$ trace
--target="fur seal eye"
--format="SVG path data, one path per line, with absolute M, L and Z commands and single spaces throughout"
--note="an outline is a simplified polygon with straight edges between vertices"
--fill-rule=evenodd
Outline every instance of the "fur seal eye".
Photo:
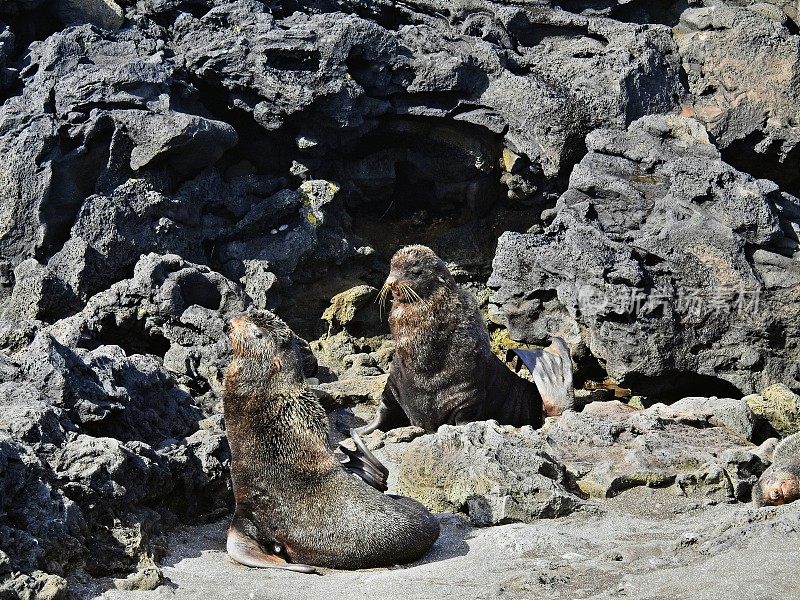
M 770 499 L 775 500 L 779 500 L 782 496 L 781 491 L 776 489 L 772 489 L 770 493 Z

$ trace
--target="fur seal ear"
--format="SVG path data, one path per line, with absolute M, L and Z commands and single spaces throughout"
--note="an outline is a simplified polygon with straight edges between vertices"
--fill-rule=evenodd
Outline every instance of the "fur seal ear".
M 229 556 L 235 561 L 245 566 L 256 568 L 275 568 L 308 574 L 319 573 L 314 567 L 303 564 L 295 564 L 289 563 L 283 558 L 277 554 L 270 553 L 254 540 L 231 526 L 228 531 L 226 549 Z M 281 547 L 277 544 L 275 549 L 280 553 Z

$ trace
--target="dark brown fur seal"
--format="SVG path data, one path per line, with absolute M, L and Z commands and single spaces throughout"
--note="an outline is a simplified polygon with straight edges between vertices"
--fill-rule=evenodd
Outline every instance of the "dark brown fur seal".
M 234 560 L 247 566 L 280 568 L 313 573 L 313 566 L 347 569 L 369 568 L 411 562 L 423 556 L 439 536 L 439 524 L 428 511 L 413 500 L 385 495 L 348 473 L 336 459 L 328 443 L 328 422 L 322 406 L 306 385 L 302 370 L 305 357 L 297 338 L 284 322 L 267 311 L 232 318 L 229 328 L 234 357 L 225 375 L 224 414 L 232 458 L 231 470 L 236 507 L 228 534 L 227 551 Z M 380 474 L 369 456 L 356 467 L 380 479 Z
M 756 507 L 782 505 L 800 499 L 800 432 L 788 436 L 775 447 L 772 465 L 766 469 L 753 489 L 753 501 Z
M 540 358 L 532 372 L 540 386 L 517 376 L 491 352 L 488 333 L 473 295 L 458 285 L 444 263 L 429 247 L 417 245 L 403 248 L 392 257 L 390 273 L 382 290 L 382 298 L 391 289 L 393 299 L 389 320 L 391 332 L 396 345 L 387 384 L 374 420 L 357 431 L 363 435 L 377 429 L 385 430 L 410 424 L 421 427 L 427 432 L 435 432 L 441 424 L 459 424 L 479 420 L 495 419 L 501 424 L 542 426 L 543 414 L 556 415 L 573 406 L 571 363 L 565 344 L 558 337 L 550 348 L 532 354 Z M 544 399 L 541 390 L 547 391 Z

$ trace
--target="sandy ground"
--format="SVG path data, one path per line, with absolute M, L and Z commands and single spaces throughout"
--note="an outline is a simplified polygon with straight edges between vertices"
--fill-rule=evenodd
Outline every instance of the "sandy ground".
M 530 524 L 510 524 L 488 528 L 472 528 L 456 515 L 441 515 L 442 535 L 428 556 L 412 566 L 355 572 L 325 571 L 323 575 L 305 575 L 275 570 L 253 570 L 232 563 L 224 552 L 226 522 L 177 530 L 171 537 L 171 550 L 164 564 L 164 574 L 170 582 L 150 592 L 127 592 L 111 589 L 112 580 L 100 581 L 93 596 L 108 600 L 148 600 L 152 598 L 252 599 L 395 599 L 399 600 L 516 598 L 752 599 L 757 600 L 800 598 L 800 504 L 757 510 L 741 504 L 703 506 L 673 496 L 670 491 L 637 488 L 601 505 L 598 511 Z

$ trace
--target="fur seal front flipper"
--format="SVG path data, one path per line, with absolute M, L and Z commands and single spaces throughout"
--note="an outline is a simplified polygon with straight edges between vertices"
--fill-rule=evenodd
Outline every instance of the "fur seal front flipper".
M 397 378 L 390 375 L 384 388 L 379 406 L 377 407 L 375 416 L 371 422 L 354 430 L 361 435 L 366 435 L 378 429 L 385 431 L 406 426 L 411 425 L 410 420 L 400 403 L 398 399 L 399 393 L 397 389 Z
M 340 462 L 345 470 L 359 477 L 366 483 L 370 485 L 379 491 L 384 492 L 388 489 L 387 480 L 389 473 L 388 469 L 374 455 L 366 446 L 356 430 L 352 428 L 350 431 L 351 437 L 357 447 L 355 451 L 349 449 L 340 442 L 339 447 L 340 451 L 344 453 L 348 460 Z
M 236 518 L 228 530 L 226 548 L 228 555 L 235 561 L 245 566 L 256 568 L 273 568 L 293 571 L 307 574 L 318 573 L 316 569 L 310 565 L 289 563 L 280 554 L 283 549 L 277 542 L 273 542 L 273 552 L 266 550 L 261 544 L 251 537 L 239 530 L 236 525 Z
M 521 349 L 512 349 L 508 351 L 506 361 L 510 362 L 515 356 L 517 360 L 515 369 L 518 373 L 523 363 L 531 373 L 542 398 L 546 414 L 559 414 L 565 410 L 574 408 L 575 404 L 572 363 L 568 347 L 563 339 L 559 337 L 553 337 L 551 345 L 545 348 L 535 350 Z

